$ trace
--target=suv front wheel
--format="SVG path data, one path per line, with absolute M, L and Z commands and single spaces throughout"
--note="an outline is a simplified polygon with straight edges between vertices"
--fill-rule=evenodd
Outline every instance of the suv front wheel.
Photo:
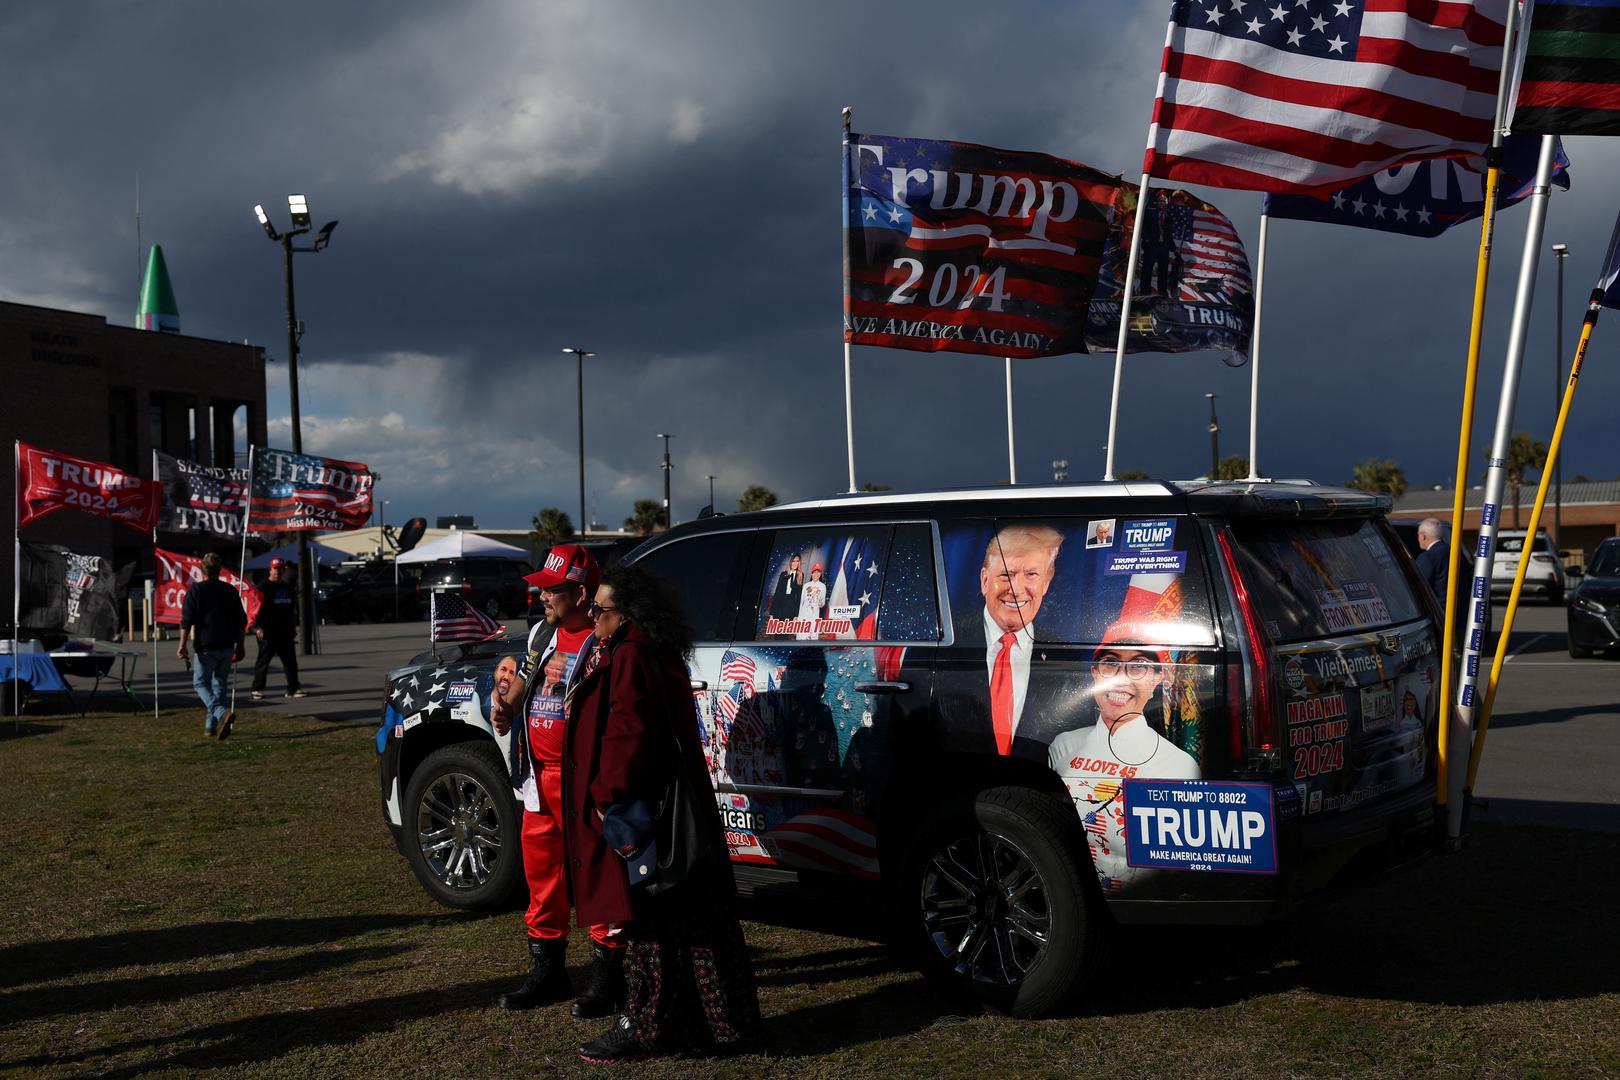
M 430 754 L 415 771 L 407 785 L 402 813 L 406 856 L 415 874 L 432 897 L 447 906 L 474 911 L 503 908 L 522 881 L 519 820 L 506 764 L 492 741 L 454 743 Z
M 1071 804 L 1055 795 L 1019 787 L 996 787 L 940 805 L 919 830 L 902 862 L 898 896 L 901 939 L 925 975 L 946 991 L 998 1007 L 1020 1017 L 1048 1016 L 1065 1007 L 1100 961 L 1106 918 L 1090 881 L 1091 865 Z

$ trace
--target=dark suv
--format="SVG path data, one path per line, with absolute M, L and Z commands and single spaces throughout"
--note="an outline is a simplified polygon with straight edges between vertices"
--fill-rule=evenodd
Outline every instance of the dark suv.
M 434 590 L 459 592 L 470 605 L 497 619 L 524 612 L 528 603 L 527 587 L 522 577 L 533 572 L 533 566 L 525 560 L 483 557 L 440 560 L 429 564 L 423 569 L 418 587 L 423 607 L 427 606 L 428 594 Z
M 741 885 L 878 891 L 903 944 L 931 978 L 1020 1015 L 1045 1015 L 1072 1002 L 1098 977 L 1104 941 L 1115 922 L 1237 923 L 1262 921 L 1344 876 L 1426 851 L 1433 840 L 1440 647 L 1432 605 L 1385 516 L 1387 497 L 1302 484 L 1128 483 L 844 496 L 689 523 L 648 541 L 628 557 L 674 587 L 696 634 L 690 674 L 716 797 Z M 391 673 L 378 745 L 384 814 L 410 864 L 431 893 L 453 907 L 490 906 L 521 886 L 515 805 L 487 716 L 490 685 L 523 642 L 515 638 Z
M 359 622 L 407 621 L 421 618 L 424 608 L 422 595 L 418 589 L 418 567 L 398 566 L 387 560 L 376 560 L 342 573 L 330 582 L 322 582 L 320 588 L 321 616 L 328 621 L 339 624 Z

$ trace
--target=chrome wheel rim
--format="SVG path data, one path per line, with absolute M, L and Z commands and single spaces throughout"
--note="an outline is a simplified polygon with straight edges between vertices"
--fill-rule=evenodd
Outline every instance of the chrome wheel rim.
M 424 790 L 417 812 L 418 844 L 427 867 L 441 884 L 452 889 L 475 889 L 487 883 L 493 876 L 500 860 L 502 845 L 495 800 L 474 776 L 453 771 L 437 778 Z
M 1022 982 L 1036 965 L 1049 939 L 1051 916 L 1045 882 L 1025 852 L 1009 839 L 992 833 L 977 831 L 942 846 L 928 862 L 922 875 L 921 908 L 924 929 L 937 953 L 959 976 L 981 984 L 1014 986 Z

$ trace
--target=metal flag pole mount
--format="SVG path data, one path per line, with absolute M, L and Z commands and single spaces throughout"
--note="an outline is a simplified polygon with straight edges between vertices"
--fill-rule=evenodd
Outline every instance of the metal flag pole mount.
M 851 344 L 847 321 L 851 315 L 849 240 L 847 235 L 849 228 L 849 192 L 853 175 L 852 169 L 858 164 L 853 157 L 851 143 L 852 106 L 841 109 L 842 124 L 843 214 L 842 228 L 845 234 L 841 245 L 843 273 L 844 311 L 846 322 L 843 345 L 843 365 L 848 472 L 848 489 L 852 494 L 857 490 L 853 428 Z
M 1440 700 L 1443 711 L 1438 731 L 1436 803 L 1446 809 L 1446 840 L 1453 847 L 1460 843 L 1462 808 L 1450 806 L 1451 773 L 1450 760 L 1453 735 L 1459 740 L 1467 737 L 1466 721 L 1451 707 L 1458 582 L 1455 567 L 1468 480 L 1468 460 L 1476 398 L 1479 362 L 1502 157 L 1503 128 L 1512 64 L 1502 64 L 1493 120 L 1492 142 L 1487 155 L 1487 170 L 1477 265 L 1457 451 L 1448 566 L 1444 618 Z M 1509 4 L 1502 56 L 1513 56 L 1517 26 L 1518 4 Z
M 1464 790 L 1466 796 L 1471 797 L 1502 671 L 1523 585 L 1534 548 L 1533 543 L 1547 499 L 1590 339 L 1602 309 L 1604 297 L 1604 281 L 1591 294 L 1571 368 L 1532 509 L 1512 588 L 1504 615 L 1499 645 L 1494 656 L 1471 750 Z M 1620 243 L 1620 221 L 1617 225 L 1604 266 L 1605 278 L 1614 262 L 1616 248 Z
M 1258 436 L 1258 402 L 1261 344 L 1262 308 L 1268 235 L 1269 214 L 1261 213 L 1260 220 L 1257 261 L 1255 279 L 1255 303 L 1250 352 L 1251 380 L 1249 450 L 1249 473 L 1247 480 L 1251 482 L 1262 480 L 1258 468 L 1257 448 Z
M 1490 632 L 1488 594 L 1501 505 L 1507 479 L 1507 463 L 1515 403 L 1518 392 L 1548 201 L 1556 136 L 1543 136 L 1534 189 L 1532 194 L 1494 434 L 1487 462 L 1479 535 L 1470 590 L 1471 601 L 1457 698 L 1457 728 L 1461 737 L 1468 738 L 1479 702 L 1479 664 L 1486 638 Z M 1448 838 L 1454 841 L 1461 837 L 1465 804 L 1462 772 L 1454 769 L 1448 777 L 1450 801 L 1447 806 Z M 1508 647 L 1505 628 L 1497 653 Z
M 1013 372 L 1012 359 L 1004 356 L 1008 446 L 1009 484 L 1017 485 L 1013 391 Z
M 1117 428 L 1124 358 L 1128 335 L 1130 306 L 1136 279 L 1136 271 L 1146 207 L 1148 203 L 1150 176 L 1144 171 L 1138 193 L 1138 199 L 1121 298 L 1120 322 L 1117 341 L 1104 474 L 1103 479 L 1110 481 L 1114 479 Z

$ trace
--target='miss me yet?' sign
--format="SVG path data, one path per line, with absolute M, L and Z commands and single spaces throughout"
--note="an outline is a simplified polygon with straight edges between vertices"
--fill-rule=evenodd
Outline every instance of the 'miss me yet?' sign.
M 1277 874 L 1276 823 L 1272 788 L 1270 784 L 1143 780 L 1125 781 L 1127 861 L 1130 866 L 1190 871 Z

